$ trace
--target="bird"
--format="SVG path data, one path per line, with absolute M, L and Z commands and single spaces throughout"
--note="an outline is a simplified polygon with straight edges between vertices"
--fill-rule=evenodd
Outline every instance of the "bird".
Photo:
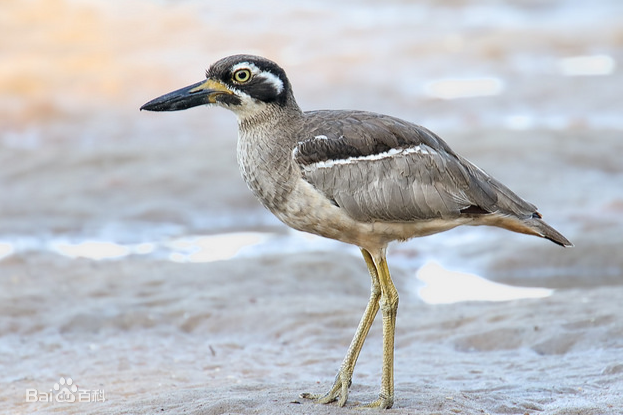
M 360 249 L 371 278 L 371 295 L 331 389 L 325 394 L 304 393 L 299 396 L 322 403 L 346 404 L 356 363 L 365 340 L 379 309 L 382 316 L 382 369 L 378 399 L 362 406 L 390 409 L 394 403 L 394 337 L 399 297 L 388 267 L 386 255 L 389 243 L 438 233 L 463 225 L 487 225 L 544 238 L 564 247 L 572 246 L 571 242 L 544 221 L 534 205 L 522 199 L 499 181 L 455 152 L 437 135 L 424 127 L 395 117 L 366 111 L 344 110 L 302 111 L 296 101 L 291 84 L 283 68 L 271 60 L 260 56 L 241 54 L 220 59 L 207 68 L 205 80 L 163 95 L 144 104 L 140 110 L 157 111 L 178 111 L 202 105 L 220 107 L 230 110 L 236 115 L 238 127 L 237 159 L 242 177 L 260 203 L 290 228 L 355 245 Z

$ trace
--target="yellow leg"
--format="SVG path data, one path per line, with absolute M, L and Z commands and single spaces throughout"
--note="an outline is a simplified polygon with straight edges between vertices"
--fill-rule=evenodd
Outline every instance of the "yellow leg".
M 329 403 L 339 399 L 338 406 L 344 406 L 348 398 L 348 394 L 355 366 L 361 350 L 372 324 L 379 309 L 379 301 L 382 296 L 382 291 L 376 264 L 370 253 L 366 249 L 361 249 L 365 261 L 372 279 L 370 299 L 365 310 L 345 357 L 331 389 L 326 395 L 318 395 L 306 393 L 300 394 L 301 398 L 314 399 L 319 403 Z
M 382 249 L 374 258 L 379 278 L 381 291 L 381 306 L 383 333 L 383 355 L 381 385 L 379 399 L 367 405 L 369 407 L 376 407 L 387 409 L 392 407 L 394 399 L 394 344 L 396 317 L 399 299 L 397 291 L 391 278 L 387 264 L 385 253 L 385 249 Z

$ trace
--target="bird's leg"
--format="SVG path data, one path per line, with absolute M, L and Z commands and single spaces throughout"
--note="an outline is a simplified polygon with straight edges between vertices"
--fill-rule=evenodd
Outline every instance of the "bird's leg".
M 392 407 L 394 398 L 394 342 L 396 318 L 399 299 L 397 291 L 392 281 L 387 264 L 384 248 L 374 258 L 379 277 L 381 292 L 380 307 L 381 305 L 383 333 L 383 355 L 381 385 L 379 399 L 365 406 L 387 409 Z
M 324 395 L 319 395 L 306 393 L 300 394 L 301 398 L 312 399 L 317 400 L 318 403 L 329 403 L 339 399 L 338 406 L 344 406 L 347 400 L 353 373 L 358 357 L 376 315 L 379 309 L 379 300 L 381 297 L 381 286 L 379 280 L 379 273 L 370 253 L 366 249 L 361 249 L 362 253 L 370 274 L 372 282 L 371 287 L 371 293 L 369 301 L 338 373 L 330 391 Z

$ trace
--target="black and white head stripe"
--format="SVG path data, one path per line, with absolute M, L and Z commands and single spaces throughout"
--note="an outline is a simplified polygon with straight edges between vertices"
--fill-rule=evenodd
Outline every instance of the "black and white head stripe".
M 266 103 L 276 103 L 281 105 L 285 105 L 291 89 L 289 82 L 284 70 L 272 61 L 261 57 L 250 55 L 233 55 L 225 58 L 217 62 L 210 67 L 206 73 L 206 76 L 220 81 L 227 85 L 232 91 Z M 243 69 L 248 69 L 252 74 L 248 82 L 241 83 L 237 82 L 233 79 L 235 73 Z
M 241 62 L 231 67 L 231 72 L 232 74 L 241 69 L 248 69 L 252 72 L 252 77 L 259 77 L 264 79 L 268 83 L 272 85 L 279 95 L 284 89 L 284 82 L 276 75 L 270 71 L 262 70 L 254 64 L 250 62 Z

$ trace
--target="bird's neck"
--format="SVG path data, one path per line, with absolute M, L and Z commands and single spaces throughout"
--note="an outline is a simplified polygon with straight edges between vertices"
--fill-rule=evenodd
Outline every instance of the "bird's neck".
M 302 122 L 302 114 L 299 109 L 290 107 L 289 109 L 275 109 L 250 117 L 239 119 L 239 132 L 237 154 L 239 166 L 242 176 L 248 186 L 265 207 L 272 211 L 278 210 L 285 202 L 293 188 L 300 173 L 293 164 L 292 157 L 292 151 L 297 144 L 295 131 Z
M 255 110 L 239 110 L 235 112 L 238 120 L 239 132 L 250 132 L 264 127 L 269 128 L 274 127 L 289 120 L 298 119 L 302 118 L 302 112 L 291 94 L 285 105 L 281 106 L 275 104 L 271 105 L 253 106 Z

